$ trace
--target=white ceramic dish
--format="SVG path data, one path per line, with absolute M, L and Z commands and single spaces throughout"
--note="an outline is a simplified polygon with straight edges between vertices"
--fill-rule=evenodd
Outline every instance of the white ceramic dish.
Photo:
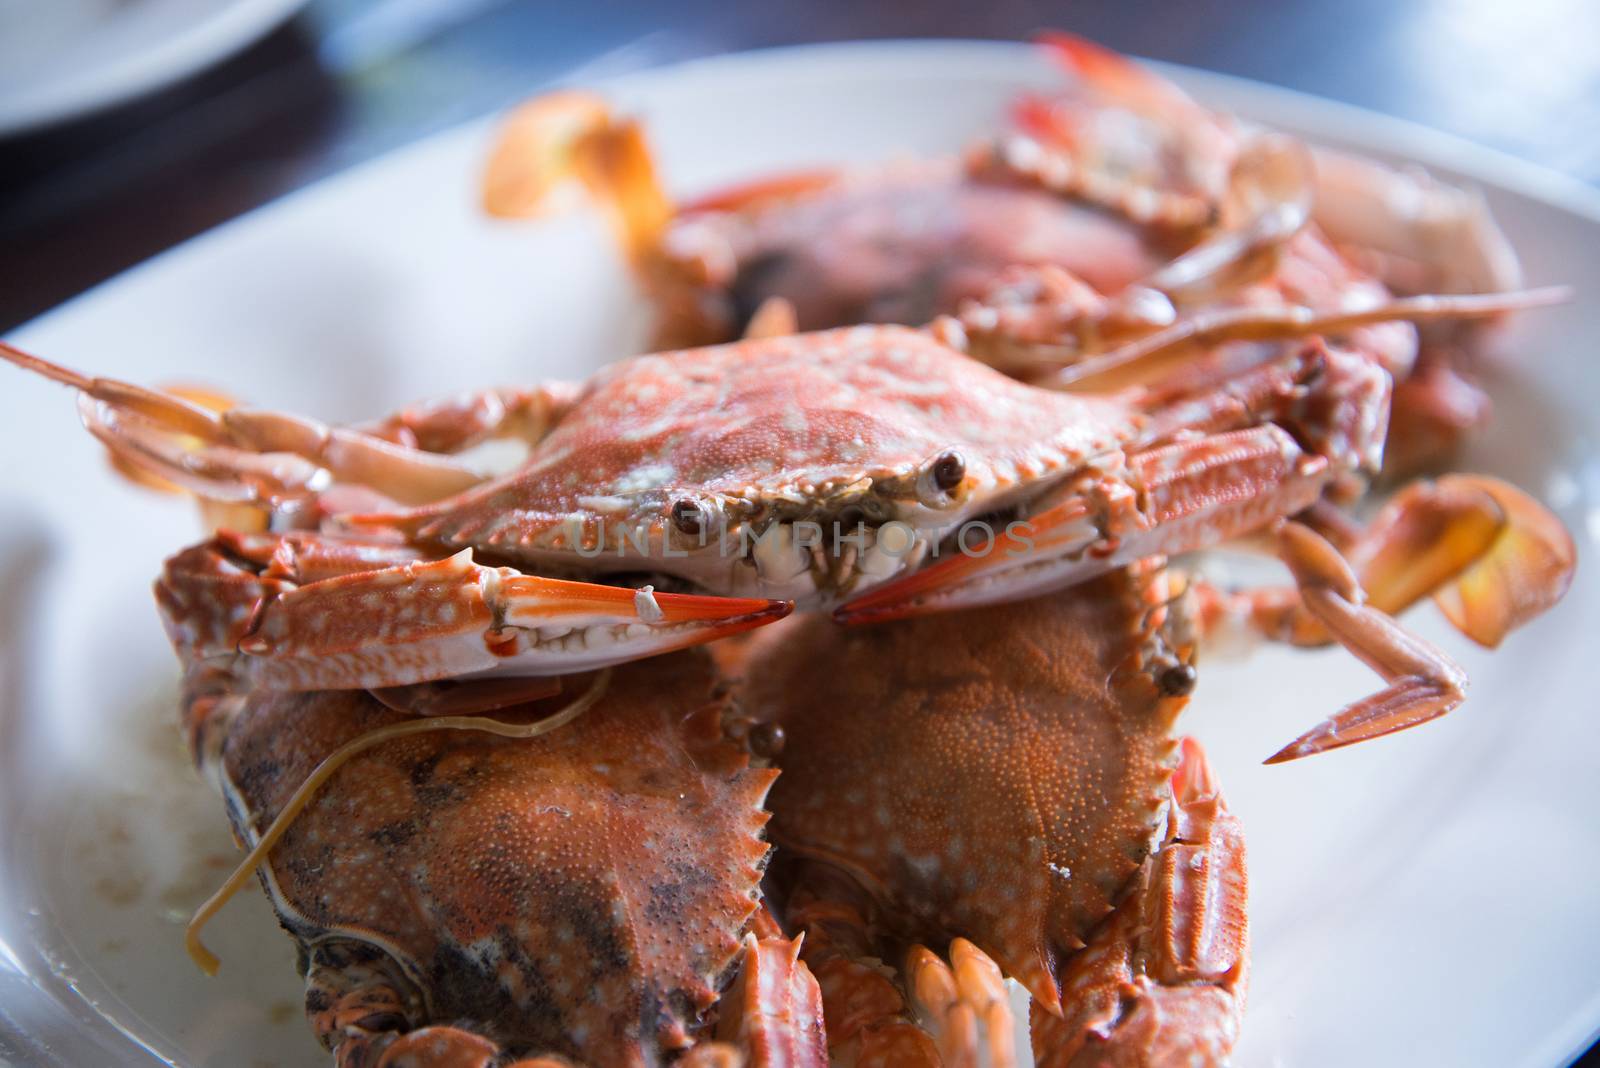
M 1414 625 L 1462 659 L 1475 680 L 1468 705 L 1426 729 L 1293 765 L 1265 768 L 1258 761 L 1312 720 L 1373 684 L 1346 655 L 1262 650 L 1245 661 L 1208 663 L 1187 727 L 1206 741 L 1250 838 L 1256 955 L 1241 1065 L 1447 1064 L 1551 1066 L 1576 1052 L 1600 1024 L 1600 832 L 1590 795 L 1600 742 L 1592 671 L 1600 585 L 1591 554 L 1600 529 L 1600 477 L 1590 433 L 1600 388 L 1591 348 L 1600 331 L 1600 194 L 1579 185 L 1416 128 L 1306 98 L 1195 72 L 1174 72 L 1205 99 L 1324 141 L 1420 161 L 1483 188 L 1523 254 L 1531 282 L 1572 282 L 1579 299 L 1519 324 L 1511 343 L 1527 356 L 1473 462 L 1539 493 L 1567 519 L 1586 559 L 1570 597 L 1493 657 L 1470 649 L 1426 609 Z M 132 1063 L 136 1049 L 182 1065 L 325 1064 L 301 1017 L 292 950 L 257 893 L 242 894 L 209 933 L 225 962 L 219 978 L 204 979 L 182 955 L 181 920 L 235 860 L 219 802 L 188 773 L 172 728 L 176 675 L 147 591 L 162 557 L 197 533 L 188 508 L 120 484 L 79 429 L 64 390 L 0 371 L 0 956 L 0 1046 L 22 1062 Z M 642 313 L 595 219 L 533 225 L 494 224 L 476 214 L 474 185 L 491 129 L 482 123 L 425 142 L 296 195 L 166 254 L 19 331 L 16 342 L 70 364 L 147 382 L 212 381 L 254 401 L 336 419 L 370 415 L 429 393 L 580 372 L 639 343 Z M 783 166 L 953 149 L 992 122 L 1016 88 L 1056 77 L 1025 48 L 1004 44 L 892 43 L 792 49 L 702 61 L 617 79 L 607 92 L 648 118 L 672 183 L 686 192 Z
M 306 0 L 0 0 L 0 135 L 16 133 L 90 112 L 163 86 L 222 59 L 274 29 Z

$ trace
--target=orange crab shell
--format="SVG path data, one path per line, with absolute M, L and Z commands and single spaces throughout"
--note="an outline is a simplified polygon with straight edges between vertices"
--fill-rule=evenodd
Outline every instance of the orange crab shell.
M 617 552 L 637 545 L 637 531 L 655 556 L 651 566 L 669 572 L 675 565 L 664 553 L 674 501 L 736 502 L 729 522 L 773 508 L 824 507 L 826 496 L 856 487 L 901 481 L 945 450 L 955 448 L 965 457 L 969 487 L 995 494 L 1115 448 L 1133 434 L 1138 417 L 1120 400 L 1049 393 L 1015 381 L 948 348 L 926 333 L 897 326 L 864 326 L 630 358 L 597 373 L 572 411 L 534 450 L 522 469 L 451 499 L 416 510 L 403 520 L 423 541 L 529 557 L 594 550 L 587 567 L 620 569 Z
M 859 323 L 922 324 L 982 295 L 1004 269 L 1017 265 L 1054 264 L 1068 269 L 1103 292 L 1114 292 L 1154 270 L 1160 260 L 1137 229 L 1103 213 L 1019 183 L 976 180 L 954 160 L 904 162 L 861 172 L 788 176 L 684 206 L 662 235 L 662 254 L 642 263 L 643 279 L 662 316 L 656 340 L 661 348 L 711 344 L 737 336 L 764 299 L 781 296 L 793 305 L 801 331 Z M 698 272 L 687 269 L 695 258 L 703 265 Z
M 758 715 L 776 717 L 787 733 L 782 776 L 772 791 L 772 836 L 783 856 L 794 854 L 832 863 L 879 900 L 888 915 L 910 917 L 902 937 L 934 940 L 959 934 L 973 941 L 1055 1012 L 1061 965 L 1113 906 L 1151 847 L 1176 753 L 1173 724 L 1185 704 L 1192 647 L 1182 614 L 1167 608 L 1168 579 L 1158 567 L 1121 570 L 1063 595 L 867 628 L 844 629 L 810 617 L 751 639 L 743 704 Z
M 262 878 L 283 925 L 323 964 L 342 945 L 342 983 L 356 967 L 401 974 L 400 991 L 372 995 L 411 1027 L 464 1020 L 513 1051 L 554 1052 L 604 1064 L 654 1063 L 659 1053 L 691 1044 L 730 969 L 759 897 L 759 882 L 767 854 L 762 801 L 777 772 L 750 768 L 745 751 L 722 737 L 726 706 L 706 657 L 690 653 L 620 667 L 600 704 L 560 730 L 530 741 L 442 731 L 384 743 L 342 766 L 274 850 Z M 253 695 L 222 725 L 219 764 L 234 821 L 248 840 L 257 836 L 317 762 L 339 745 L 404 716 L 355 691 Z M 341 1039 L 325 988 L 308 994 L 308 1012 L 330 1046 Z M 549 710 L 538 703 L 497 717 L 536 719 Z

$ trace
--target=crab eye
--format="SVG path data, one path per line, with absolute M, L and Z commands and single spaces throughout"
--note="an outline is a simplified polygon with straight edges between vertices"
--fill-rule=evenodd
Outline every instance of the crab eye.
M 782 752 L 786 739 L 785 731 L 778 723 L 762 722 L 751 726 L 747 736 L 747 745 L 751 754 L 759 758 L 772 759 Z
M 355 1022 L 353 1026 L 358 1029 L 372 1033 L 408 1030 L 408 1022 L 405 1017 L 398 1013 L 385 1011 L 368 1014 Z
M 930 507 L 949 506 L 951 494 L 960 487 L 967 470 L 964 457 L 956 450 L 946 450 L 933 458 L 924 468 L 918 481 L 919 497 Z
M 1180 662 L 1171 665 L 1162 670 L 1157 678 L 1157 685 L 1162 695 L 1174 697 L 1187 695 L 1193 691 L 1197 680 L 1197 673 L 1192 665 Z
M 699 537 L 707 527 L 706 515 L 699 502 L 689 498 L 680 498 L 671 505 L 671 519 L 676 529 L 682 534 L 688 537 Z
M 930 473 L 934 483 L 940 490 L 946 493 L 954 491 L 960 484 L 965 475 L 966 467 L 964 459 L 959 452 L 947 451 L 935 458 L 930 469 Z

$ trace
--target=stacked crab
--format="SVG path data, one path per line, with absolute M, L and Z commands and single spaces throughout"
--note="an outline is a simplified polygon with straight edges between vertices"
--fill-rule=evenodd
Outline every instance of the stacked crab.
M 1026 988 L 1036 1063 L 1218 1063 L 1237 1039 L 1248 965 L 1244 844 L 1198 745 L 1176 733 L 1206 634 L 1225 625 L 1300 644 L 1341 643 L 1382 676 L 1378 692 L 1330 715 L 1271 758 L 1286 761 L 1407 728 L 1459 706 L 1466 678 L 1444 653 L 1405 631 L 1393 615 L 1431 595 L 1466 636 L 1488 646 L 1559 599 L 1573 570 L 1573 544 L 1555 517 L 1511 485 L 1464 474 L 1406 485 L 1364 525 L 1347 511 L 1401 442 L 1400 470 L 1438 460 L 1479 415 L 1469 362 L 1488 322 L 1551 295 L 1514 292 L 1515 262 L 1476 200 L 1426 179 L 1306 148 L 1209 112 L 1121 58 L 1059 36 L 1046 44 L 1076 75 L 1060 94 L 1019 104 L 1018 128 L 956 160 L 774 179 L 674 208 L 659 190 L 640 129 L 581 93 L 544 97 L 513 117 L 488 174 L 490 210 L 532 214 L 574 173 L 603 197 L 671 344 L 700 345 L 617 361 L 584 383 L 498 389 L 418 406 L 356 429 L 240 407 L 219 412 L 166 393 L 81 375 L 8 348 L 8 359 L 78 389 L 83 421 L 126 468 L 177 484 L 212 504 L 223 529 L 167 562 L 156 597 L 185 671 L 184 723 L 198 763 L 218 782 L 249 855 L 224 895 L 255 872 L 301 950 L 312 1026 L 341 1066 L 1002 1064 L 1026 1059 L 1004 980 Z M 1292 586 L 1220 590 L 1166 566 L 1168 556 L 1254 535 L 1288 564 Z M 527 444 L 516 470 L 485 476 L 466 454 L 491 437 Z

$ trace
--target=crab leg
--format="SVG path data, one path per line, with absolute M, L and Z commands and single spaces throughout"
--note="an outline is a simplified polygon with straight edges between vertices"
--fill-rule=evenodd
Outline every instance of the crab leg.
M 230 553 L 227 541 L 210 541 L 169 560 L 156 590 L 170 640 L 190 669 L 218 669 L 238 686 L 283 690 L 385 688 L 464 677 L 552 675 L 587 670 L 687 647 L 774 621 L 790 611 L 788 602 L 671 594 L 543 578 L 476 564 L 468 550 L 443 560 L 411 561 L 296 583 L 281 564 L 255 565 Z
M 1450 712 L 1465 699 L 1466 676 L 1461 668 L 1430 644 L 1404 630 L 1392 617 L 1364 603 L 1364 594 L 1348 564 L 1326 540 L 1302 524 L 1287 521 L 1280 530 L 1280 554 L 1293 572 L 1304 607 L 1338 641 L 1388 682 L 1383 690 L 1345 707 L 1270 757 L 1266 763 L 1284 762 L 1403 730 Z
M 967 939 L 957 938 L 951 942 L 948 962 L 920 944 L 913 946 L 904 965 L 912 1006 L 938 1046 L 944 1065 L 1001 1068 L 1013 1068 L 1019 1061 L 1009 997 L 999 965 Z
M 1479 295 L 1449 296 L 1429 295 L 1394 299 L 1356 310 L 1322 310 L 1295 304 L 1258 304 L 1202 310 L 1180 319 L 1164 292 L 1150 285 L 1134 286 L 1112 298 L 1104 298 L 1056 267 L 1016 269 L 985 300 L 962 307 L 960 316 L 967 352 L 996 367 L 1016 372 L 1048 371 L 1029 380 L 1045 388 L 1086 388 L 1086 381 L 1193 346 L 1214 347 L 1230 341 L 1274 341 L 1321 335 L 1340 336 L 1375 325 L 1493 318 L 1513 311 L 1559 303 L 1570 298 L 1570 290 L 1560 287 Z
M 1419 347 L 1413 373 L 1397 381 L 1385 461 L 1385 474 L 1395 478 L 1436 468 L 1475 430 L 1487 424 L 1493 406 L 1488 394 L 1465 369 L 1472 360 L 1468 352 L 1449 343 L 1424 343 Z
M 1238 822 L 1228 810 L 1199 744 L 1187 738 L 1173 780 L 1173 802 L 1162 847 L 1146 861 L 1134 890 L 1077 955 L 1069 959 L 1062 981 L 1062 1015 L 1054 1016 L 1036 1000 L 1029 1016 L 1035 1063 L 1043 1068 L 1067 1068 L 1081 1065 L 1222 1064 L 1238 1038 L 1247 985 L 1249 945 L 1245 845 Z
M 1512 311 L 1552 305 L 1570 300 L 1571 290 L 1556 286 L 1523 291 L 1477 295 L 1444 296 L 1428 295 L 1398 299 L 1366 309 L 1354 311 L 1325 311 L 1294 305 L 1233 308 L 1198 313 L 1140 339 L 1089 358 L 1074 357 L 1075 361 L 1035 384 L 1062 387 L 1189 344 L 1214 345 L 1233 340 L 1284 340 L 1318 334 L 1338 335 L 1360 327 L 1394 321 L 1423 322 L 1497 317 Z
M 1233 165 L 1229 180 L 1230 194 L 1238 219 L 1225 218 L 1217 230 L 1146 278 L 1143 285 L 1163 293 L 1176 303 L 1212 299 L 1271 274 L 1278 261 L 1278 251 L 1307 225 L 1312 211 L 1312 168 L 1308 151 L 1297 141 L 1278 135 L 1262 135 L 1247 141 Z
M 1283 136 L 1261 135 L 1246 142 L 1233 162 L 1227 181 L 1233 209 L 1209 234 L 1149 277 L 1144 284 L 1180 301 L 1205 299 L 1238 288 L 1270 273 L 1276 262 L 1276 252 L 1311 219 L 1313 169 L 1308 151 L 1299 143 Z M 1179 229 L 1217 222 L 1218 208 L 1189 197 L 1175 197 L 1117 176 L 1097 175 L 1070 156 L 1032 140 L 1012 140 L 970 158 L 968 166 L 976 178 L 1029 184 L 1065 199 L 1079 199 L 1099 204 L 1143 225 L 1183 220 Z
M 1452 292 L 1488 292 L 1513 289 L 1521 284 L 1521 269 L 1508 240 L 1496 225 L 1479 194 L 1447 185 L 1415 167 L 1402 170 L 1326 148 L 1314 148 L 1314 221 L 1336 241 L 1397 256 L 1422 267 L 1428 288 Z M 1020 102 L 1015 115 L 1021 128 L 1044 143 L 1067 151 L 1074 160 L 1094 164 L 1098 133 L 1105 127 L 1122 130 L 1128 123 L 1094 123 L 1093 118 L 1101 110 L 1123 109 L 1150 125 L 1143 140 L 1176 139 L 1189 150 L 1179 158 L 1213 161 L 1228 156 L 1231 141 L 1240 136 L 1175 86 L 1138 63 L 1088 41 L 1058 31 L 1040 35 L 1039 44 L 1079 83 L 1065 101 L 1031 95 Z M 1143 200 L 1126 191 L 1121 198 L 1149 211 L 1148 204 L 1171 204 L 1156 218 L 1203 219 L 1203 209 L 1220 197 L 1220 186 L 1201 175 L 1185 198 L 1152 186 Z
M 0 358 L 81 391 L 80 412 L 89 430 L 119 458 L 144 471 L 183 485 L 202 496 L 223 501 L 276 500 L 314 495 L 333 480 L 366 485 L 403 503 L 425 503 L 463 490 L 481 481 L 481 475 L 447 458 L 405 447 L 359 431 L 333 427 L 290 414 L 236 409 L 218 414 L 171 395 L 110 379 L 90 378 L 0 342 Z
M 87 428 L 122 462 L 180 485 L 206 499 L 230 502 L 293 500 L 313 496 L 335 482 L 365 486 L 402 504 L 421 505 L 447 497 L 484 481 L 480 472 L 446 456 L 491 437 L 516 437 L 535 444 L 565 413 L 579 392 L 576 384 L 556 383 L 534 388 L 492 390 L 405 409 L 363 430 L 333 426 L 289 413 L 242 408 L 214 412 L 173 395 L 115 380 L 89 377 L 0 342 L 0 358 L 80 391 L 80 414 Z
M 725 995 L 717 1029 L 717 1041 L 696 1046 L 679 1063 L 689 1068 L 828 1068 L 828 1055 L 824 1026 L 822 997 L 817 981 L 799 955 L 804 938 L 759 937 L 747 932 L 742 949 L 742 967 L 733 987 Z
M 501 387 L 408 407 L 359 429 L 374 436 L 407 447 L 440 454 L 457 453 L 488 439 L 515 439 L 531 445 L 538 443 L 569 411 L 581 388 L 578 383 L 552 382 L 531 388 Z
M 921 944 L 911 945 L 898 974 L 877 961 L 875 929 L 883 925 L 878 906 L 844 873 L 826 862 L 803 860 L 794 865 L 795 887 L 788 904 L 788 919 L 806 932 L 805 958 L 821 985 L 829 1051 L 835 1063 L 848 1065 L 947 1066 L 987 1064 L 1004 1067 L 1018 1063 L 1010 1005 L 999 966 L 970 941 L 959 938 L 951 942 L 948 961 Z

